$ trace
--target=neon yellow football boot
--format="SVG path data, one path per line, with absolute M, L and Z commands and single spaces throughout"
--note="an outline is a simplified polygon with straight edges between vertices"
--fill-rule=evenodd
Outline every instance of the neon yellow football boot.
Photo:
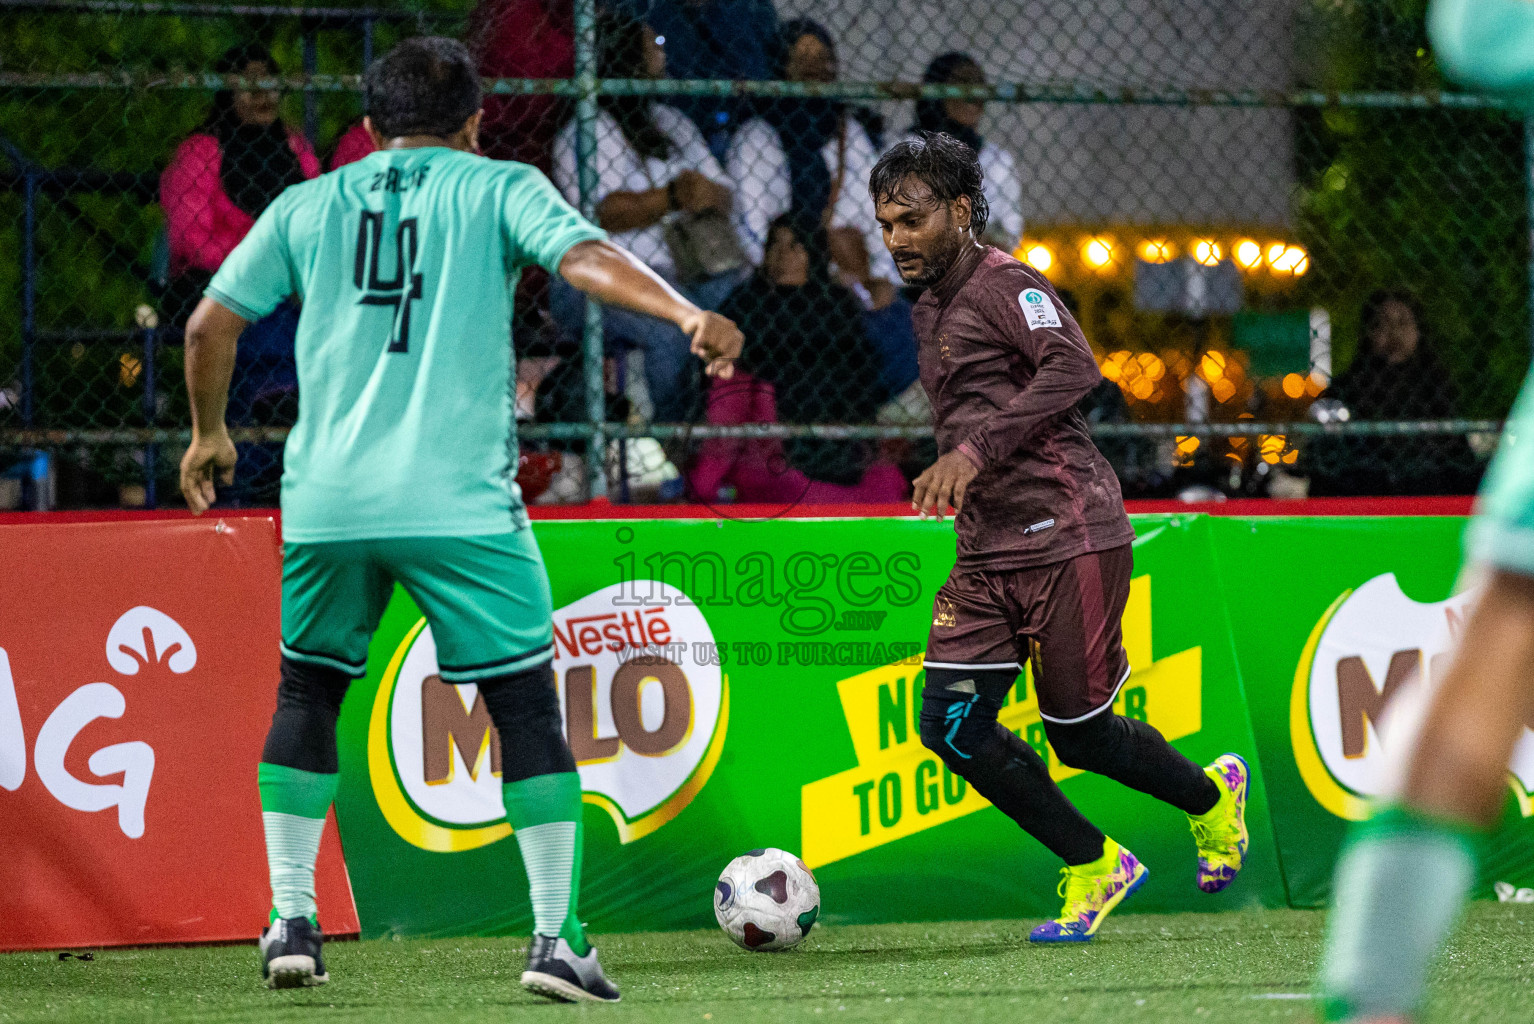
M 1199 853 L 1197 883 L 1199 889 L 1208 893 L 1219 893 L 1233 881 L 1244 865 L 1250 837 L 1244 819 L 1250 772 L 1246 762 L 1237 754 L 1224 754 L 1204 770 L 1220 789 L 1220 797 L 1215 807 L 1202 816 L 1188 816 Z
M 1028 941 L 1036 943 L 1085 943 L 1091 940 L 1107 915 L 1144 883 L 1149 871 L 1127 850 L 1108 838 L 1102 859 L 1090 864 L 1063 868 L 1059 891 L 1065 901 L 1060 917 L 1033 928 Z

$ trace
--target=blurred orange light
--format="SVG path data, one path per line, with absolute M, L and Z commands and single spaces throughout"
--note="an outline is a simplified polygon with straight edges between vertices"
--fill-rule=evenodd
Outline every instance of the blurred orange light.
M 1105 268 L 1114 260 L 1113 247 L 1110 241 L 1102 237 L 1092 237 L 1084 243 L 1081 251 L 1083 260 L 1087 265 L 1095 269 Z
M 1185 467 L 1190 467 L 1194 465 L 1194 455 L 1200 446 L 1200 438 L 1193 436 L 1178 436 L 1175 440 L 1175 459 L 1178 466 Z
M 1160 381 L 1166 375 L 1166 364 L 1154 353 L 1145 352 L 1137 355 L 1137 361 L 1145 377 L 1153 381 Z
M 1228 401 L 1235 396 L 1237 390 L 1234 383 L 1222 377 L 1211 383 L 1211 391 L 1217 402 L 1223 403 Z
M 1149 400 L 1155 392 L 1155 383 L 1147 377 L 1140 376 L 1131 383 L 1130 391 L 1133 397 L 1142 400 Z
M 1101 366 L 1101 371 L 1108 380 L 1117 382 L 1123 379 L 1125 375 L 1125 365 L 1131 358 L 1131 354 L 1127 351 L 1118 351 L 1107 356 Z
M 1221 262 L 1223 253 L 1218 243 L 1212 240 L 1204 239 L 1196 242 L 1193 249 L 1194 258 L 1199 263 L 1206 266 L 1214 266 Z
M 1041 244 L 1036 244 L 1027 248 L 1024 257 L 1028 264 L 1041 273 L 1047 272 L 1054 262 L 1054 257 L 1051 251 L 1045 246 Z
M 1224 355 L 1215 351 L 1207 351 L 1200 361 L 1199 372 L 1202 377 L 1211 384 L 1224 377 L 1227 364 Z
M 1142 241 L 1139 250 L 1140 257 L 1146 262 L 1156 264 L 1168 262 L 1175 257 L 1176 251 L 1171 242 L 1160 239 Z
M 1308 269 L 1308 255 L 1304 249 L 1298 246 L 1287 246 L 1277 259 L 1270 259 L 1270 264 L 1274 272 L 1302 276 Z
M 1283 256 L 1288 247 L 1282 241 L 1268 246 L 1265 257 L 1269 266 L 1274 266 Z
M 1298 399 L 1305 396 L 1307 380 L 1296 373 L 1290 373 L 1283 378 L 1282 389 L 1287 396 L 1293 399 Z
M 1242 269 L 1251 269 L 1255 267 L 1262 261 L 1262 249 L 1256 242 L 1249 239 L 1243 239 L 1237 243 L 1234 249 L 1235 260 Z
M 143 364 L 141 359 L 130 353 L 122 353 L 119 357 L 119 378 L 121 386 L 125 388 L 131 388 L 137 383 L 143 369 Z

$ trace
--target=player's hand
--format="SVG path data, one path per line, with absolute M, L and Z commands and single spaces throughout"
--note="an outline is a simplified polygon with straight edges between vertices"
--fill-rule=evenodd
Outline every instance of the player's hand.
M 950 506 L 956 514 L 962 510 L 963 499 L 968 485 L 978 473 L 978 469 L 962 452 L 955 450 L 942 456 L 914 481 L 912 505 L 924 519 L 931 515 L 941 521 Z
M 194 515 L 202 515 L 216 500 L 214 480 L 216 474 L 219 484 L 232 485 L 237 457 L 236 449 L 226 430 L 220 429 L 216 435 L 206 437 L 194 435 L 193 440 L 182 460 L 180 470 L 180 486 L 188 505 Z
M 742 333 L 732 321 L 716 313 L 698 310 L 685 317 L 678 326 L 691 337 L 690 351 L 705 362 L 708 375 L 727 379 L 733 375 L 733 361 L 740 355 L 744 339 Z

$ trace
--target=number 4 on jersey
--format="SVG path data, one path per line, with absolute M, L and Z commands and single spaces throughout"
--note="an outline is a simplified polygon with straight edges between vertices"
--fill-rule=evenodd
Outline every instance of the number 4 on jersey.
M 393 275 L 391 279 L 383 279 L 380 274 L 384 231 L 384 213 L 364 211 L 360 223 L 354 270 L 354 281 L 357 289 L 365 291 L 358 304 L 392 306 L 395 311 L 387 352 L 408 352 L 412 300 L 422 298 L 423 278 L 415 269 L 418 245 L 417 218 L 400 220 L 396 233 Z

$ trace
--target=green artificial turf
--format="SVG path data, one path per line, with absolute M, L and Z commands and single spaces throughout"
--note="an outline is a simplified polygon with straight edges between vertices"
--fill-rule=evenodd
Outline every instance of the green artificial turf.
M 1004 921 L 819 928 L 796 950 L 775 954 L 744 953 L 715 931 L 597 936 L 604 964 L 625 996 L 621 1006 L 562 1006 L 544 1003 L 518 988 L 525 946 L 515 938 L 338 942 L 326 948 L 332 982 L 323 988 L 275 993 L 260 988 L 254 947 L 98 951 L 90 963 L 37 952 L 0 956 L 0 1022 L 205 1021 L 508 1022 L 598 1019 L 617 1022 L 871 1021 L 881 1024 L 979 1024 L 993 1021 L 1084 1022 L 1309 1021 L 1313 1011 L 1307 994 L 1319 954 L 1323 917 L 1315 911 L 1272 911 L 1209 915 L 1125 915 L 1113 917 L 1093 944 L 1083 947 L 1032 947 L 1024 941 L 1031 922 Z M 1464 1024 L 1534 1021 L 1534 906 L 1478 904 L 1439 964 L 1431 1020 Z

